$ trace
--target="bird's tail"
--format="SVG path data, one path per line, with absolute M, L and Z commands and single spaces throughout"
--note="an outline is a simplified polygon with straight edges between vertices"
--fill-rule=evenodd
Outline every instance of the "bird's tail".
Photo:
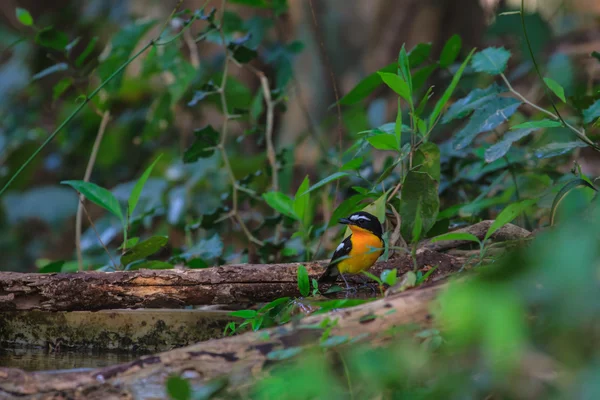
M 339 275 L 339 271 L 336 265 L 334 264 L 329 264 L 327 268 L 323 274 L 318 278 L 318 283 L 334 283 L 337 279 Z

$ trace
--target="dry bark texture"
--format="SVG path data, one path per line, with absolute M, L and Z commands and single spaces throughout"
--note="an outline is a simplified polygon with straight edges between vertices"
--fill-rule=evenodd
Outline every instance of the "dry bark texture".
M 25 310 L 70 311 L 86 311 L 106 309 L 139 308 L 175 308 L 192 305 L 261 303 L 288 296 L 300 296 L 297 285 L 297 270 L 299 263 L 264 265 L 230 265 L 198 270 L 175 269 L 171 270 L 143 270 L 132 272 L 93 272 L 48 274 L 0 272 L 0 311 Z M 462 266 L 463 259 L 428 250 L 421 250 L 417 258 L 420 267 L 437 266 L 436 276 L 444 275 L 457 270 Z M 370 270 L 377 275 L 384 269 L 398 268 L 399 274 L 412 268 L 412 259 L 407 255 L 377 264 Z M 326 262 L 304 263 L 311 277 L 318 277 L 324 270 Z M 364 276 L 349 277 L 350 282 L 363 283 L 367 280 Z
M 306 345 L 317 342 L 324 330 L 313 328 L 326 318 L 337 321 L 331 333 L 356 337 L 361 335 L 360 340 L 366 341 L 392 327 L 412 323 L 427 325 L 431 320 L 430 305 L 446 284 L 440 283 L 434 285 L 412 290 L 352 308 L 304 318 L 298 323 L 290 323 L 283 326 L 221 339 L 211 340 L 160 354 L 142 357 L 129 363 L 88 371 L 48 373 L 40 372 L 27 372 L 16 369 L 0 368 L 0 398 L 10 398 L 14 396 L 42 399 L 67 398 L 71 399 L 164 398 L 164 381 L 171 374 L 183 374 L 193 383 L 201 383 L 217 377 L 228 376 L 230 385 L 238 385 L 246 383 L 272 362 L 266 356 L 274 350 Z

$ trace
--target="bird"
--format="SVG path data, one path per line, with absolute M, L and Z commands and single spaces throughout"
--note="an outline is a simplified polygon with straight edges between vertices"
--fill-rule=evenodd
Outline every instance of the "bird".
M 349 217 L 340 219 L 338 223 L 348 225 L 352 233 L 338 245 L 325 271 L 318 279 L 318 283 L 334 283 L 340 274 L 345 283 L 348 291 L 350 287 L 344 276 L 344 273 L 357 274 L 370 268 L 377 260 L 381 255 L 383 251 L 384 243 L 382 238 L 383 230 L 382 226 L 377 217 L 367 212 L 360 211 L 352 214 Z

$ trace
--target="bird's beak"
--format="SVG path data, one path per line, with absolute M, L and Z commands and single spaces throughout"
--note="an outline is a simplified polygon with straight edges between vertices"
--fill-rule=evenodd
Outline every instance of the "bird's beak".
M 343 218 L 338 221 L 340 222 L 338 223 L 347 225 L 351 224 L 351 221 L 350 220 L 346 218 Z

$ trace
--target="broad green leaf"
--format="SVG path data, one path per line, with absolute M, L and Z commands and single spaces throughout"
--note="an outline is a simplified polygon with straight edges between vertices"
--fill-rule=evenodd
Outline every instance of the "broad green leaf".
M 310 291 L 310 285 L 309 276 L 307 270 L 304 265 L 299 265 L 297 271 L 298 288 L 302 296 L 305 297 L 309 295 Z
M 547 77 L 543 79 L 546 84 L 555 95 L 561 99 L 561 101 L 566 103 L 565 93 L 564 89 L 559 83 L 554 80 L 550 78 Z
M 58 260 L 60 261 L 54 261 L 47 264 L 42 267 L 37 271 L 40 273 L 58 273 L 62 271 L 62 268 L 66 261 L 62 260 Z
M 587 125 L 588 124 L 600 117 L 600 100 L 596 100 L 590 107 L 583 111 L 584 121 Z
M 453 143 L 454 148 L 458 150 L 466 147 L 481 133 L 491 131 L 506 121 L 517 111 L 518 107 L 522 104 L 520 100 L 515 99 L 511 97 L 498 97 L 475 111 L 467 125 L 460 131 L 456 134 Z
M 406 99 L 408 102 L 411 109 L 414 108 L 412 99 L 413 87 L 410 60 L 406 50 L 404 43 L 398 55 L 398 66 L 397 73 L 406 83 L 408 87 L 408 94 Z
M 192 389 L 190 383 L 185 379 L 178 376 L 172 376 L 167 379 L 166 386 L 166 391 L 170 398 L 174 400 L 190 400 L 192 397 Z
M 254 310 L 237 310 L 229 313 L 230 316 L 235 317 L 246 319 L 251 319 L 257 316 L 257 312 Z
M 364 99 L 383 83 L 383 82 L 378 72 L 387 72 L 392 73 L 396 71 L 397 67 L 397 63 L 393 63 L 369 75 L 362 80 L 348 93 L 339 100 L 340 104 L 345 105 L 352 105 Z
M 409 61 L 411 68 L 415 68 L 419 66 L 428 59 L 431 52 L 432 47 L 432 43 L 418 43 L 408 54 Z
M 338 223 L 339 219 L 347 217 L 354 212 L 358 211 L 362 208 L 360 204 L 361 201 L 369 197 L 368 194 L 358 194 L 348 198 L 340 203 L 337 208 L 333 212 L 331 218 L 327 226 L 328 227 L 334 226 Z
M 132 265 L 128 270 L 131 271 L 143 269 L 153 269 L 157 270 L 162 269 L 173 269 L 174 265 L 170 264 L 170 263 L 158 260 L 146 260 L 148 261 L 139 262 Z
M 397 94 L 408 102 L 411 103 L 410 89 L 407 82 L 406 82 L 399 76 L 393 73 L 383 72 L 378 72 L 382 79 L 385 84 L 389 87 Z
M 435 64 L 431 64 L 433 65 L 426 66 L 412 73 L 413 89 L 414 93 L 419 90 L 424 86 L 431 74 L 439 67 Z
M 389 286 L 393 286 L 396 284 L 397 280 L 397 269 L 395 268 L 393 269 L 387 269 L 381 272 L 380 278 L 382 282 L 388 285 Z
M 374 135 L 367 138 L 367 141 L 376 149 L 380 150 L 384 150 L 399 151 L 400 150 L 397 139 L 397 136 L 390 134 L 384 133 L 382 134 Z
M 168 242 L 168 238 L 165 236 L 154 236 L 140 242 L 133 247 L 129 249 L 125 252 L 121 258 L 121 264 L 125 266 L 134 261 L 140 260 L 149 256 L 157 252 L 163 248 Z
M 572 180 L 562 187 L 555 197 L 552 204 L 550 214 L 550 226 L 553 226 L 555 223 L 556 213 L 560 204 L 569 193 L 573 190 L 577 188 L 584 187 L 590 188 L 596 192 L 598 191 L 590 181 L 585 179 L 577 178 Z
M 443 109 L 449 100 L 458 84 L 466 67 L 471 59 L 475 49 L 473 49 L 460 67 L 455 74 L 450 84 L 442 96 L 438 101 L 435 106 L 433 111 L 430 116 L 429 121 L 429 127 L 432 128 L 436 125 L 437 120 Z
M 139 243 L 140 239 L 139 237 L 130 237 L 132 238 L 128 238 L 126 242 L 122 243 L 120 247 L 119 245 L 119 249 L 125 248 L 126 249 L 130 248 L 134 246 Z
M 484 72 L 491 75 L 498 75 L 504 72 L 511 54 L 510 52 L 502 47 L 498 48 L 493 48 L 489 47 L 479 52 L 473 57 L 472 66 L 476 72 Z
M 417 243 L 421 237 L 423 225 L 422 218 L 421 208 L 421 204 L 420 201 L 417 205 L 417 209 L 415 213 L 413 226 L 412 233 L 412 243 Z
M 538 129 L 533 128 L 524 129 L 512 130 L 505 133 L 502 139 L 495 144 L 488 148 L 485 152 L 485 158 L 486 162 L 490 163 L 504 156 L 509 150 L 512 144 L 517 141 L 527 136 Z
M 419 210 L 422 226 L 422 236 L 426 235 L 436 221 L 439 210 L 438 184 L 426 173 L 414 171 L 409 171 L 403 183 L 401 191 L 401 205 L 399 211 L 402 221 L 402 235 L 407 241 L 411 239 L 416 219 L 416 214 Z
M 442 123 L 447 123 L 455 119 L 460 119 L 465 117 L 475 110 L 481 107 L 488 102 L 496 98 L 498 94 L 505 92 L 506 89 L 494 83 L 485 89 L 475 89 L 472 91 L 465 97 L 457 101 L 448 108 L 442 119 Z
M 440 65 L 442 68 L 446 68 L 453 64 L 458 56 L 462 47 L 462 41 L 459 35 L 455 34 L 447 41 L 444 47 L 440 56 Z
M 310 195 L 311 194 L 307 193 L 310 184 L 308 174 L 298 188 L 294 199 L 293 206 L 294 212 L 300 222 L 306 226 L 310 225 L 311 218 L 310 205 Z
M 439 182 L 441 177 L 440 151 L 437 145 L 432 142 L 427 142 L 418 147 L 414 154 L 413 163 L 414 168 L 419 171 L 428 173 L 435 181 Z
M 545 119 L 541 119 L 543 120 L 525 122 L 511 127 L 511 130 L 524 129 L 528 129 L 533 128 L 535 129 L 546 128 L 561 127 L 563 122 L 553 120 Z
M 365 158 L 361 157 L 356 157 L 342 165 L 341 169 L 342 171 L 353 170 L 358 170 L 361 166 Z
M 76 65 L 77 67 L 81 67 L 83 65 L 87 58 L 92 52 L 93 51 L 98 40 L 98 36 L 94 36 L 90 41 L 82 53 L 77 57 L 76 61 Z
M 218 143 L 220 134 L 211 125 L 207 125 L 205 128 L 194 130 L 195 139 L 193 144 L 185 152 L 183 158 L 184 163 L 190 163 L 195 162 L 200 158 L 207 158 L 213 155 L 215 150 L 214 148 Z
M 42 29 L 36 34 L 35 41 L 42 46 L 56 50 L 60 51 L 64 51 L 69 42 L 68 36 L 64 32 L 56 30 L 52 27 L 47 27 Z
M 513 221 L 517 216 L 537 202 L 537 199 L 530 199 L 508 205 L 496 218 L 489 228 L 484 239 L 485 240 L 489 239 L 494 233 L 505 225 Z
M 459 232 L 450 232 L 445 234 L 437 236 L 431 239 L 431 243 L 435 243 L 441 241 L 470 241 L 478 243 L 480 242 L 479 238 L 474 235 L 470 233 L 464 232 L 465 233 Z
M 581 141 L 577 140 L 578 141 L 552 143 L 535 150 L 534 154 L 537 158 L 542 159 L 556 157 L 567 153 L 571 151 L 576 148 L 585 147 L 589 146 L 587 144 Z
M 262 198 L 263 197 L 269 206 L 278 212 L 293 219 L 298 219 L 294 211 L 294 203 L 292 199 L 288 196 L 283 193 L 271 191 L 263 194 Z
M 68 181 L 62 181 L 61 184 L 65 184 L 71 186 L 80 193 L 84 195 L 87 199 L 110 212 L 112 214 L 119 218 L 119 219 L 123 224 L 125 222 L 121 208 L 115 196 L 109 191 L 93 183 L 77 180 L 70 180 Z
M 330 183 L 346 176 L 348 176 L 348 172 L 337 172 L 321 180 L 312 186 L 306 191 L 301 194 L 304 194 L 309 193 L 326 185 Z
M 140 197 L 143 189 L 154 167 L 159 160 L 162 156 L 161 153 L 154 161 L 144 172 L 138 180 L 133 188 L 128 200 L 128 217 L 132 216 L 136 207 Z
M 21 8 L 17 7 L 16 10 L 16 16 L 20 23 L 24 25 L 25 26 L 32 26 L 33 24 L 33 19 L 31 15 L 28 10 Z

